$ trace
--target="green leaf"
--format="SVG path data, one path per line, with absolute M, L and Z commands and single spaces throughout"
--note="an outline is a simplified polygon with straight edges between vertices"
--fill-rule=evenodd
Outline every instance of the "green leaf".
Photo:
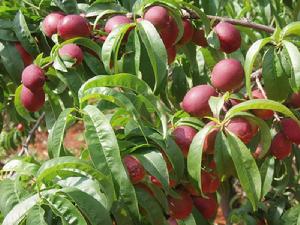
M 164 137 L 166 137 L 167 133 L 167 125 L 166 110 L 159 100 L 152 92 L 150 88 L 146 83 L 135 76 L 130 74 L 115 74 L 117 75 L 107 76 L 101 75 L 93 78 L 89 80 L 80 88 L 79 93 L 79 99 L 83 96 L 85 91 L 90 88 L 99 87 L 120 87 L 124 88 L 129 89 L 139 94 L 144 97 L 144 100 L 154 108 L 160 119 L 163 131 Z
M 274 157 L 268 157 L 267 160 L 266 158 L 260 168 L 260 171 L 262 179 L 262 191 L 261 196 L 262 198 L 271 190 L 272 186 L 273 177 L 274 173 L 274 169 L 275 161 Z
M 0 55 L 2 63 L 4 67 L 7 71 L 9 75 L 11 80 L 18 86 L 21 80 L 21 75 L 24 68 L 24 65 L 22 59 L 14 45 L 7 42 L 0 42 Z
M 260 173 L 255 161 L 251 154 L 249 150 L 242 141 L 233 134 L 228 132 L 227 137 L 228 144 L 230 148 L 230 154 L 234 163 L 238 177 L 242 187 L 251 203 L 254 210 L 257 210 L 258 206 L 258 202 L 261 196 L 261 188 L 262 183 Z
M 211 96 L 209 100 L 209 105 L 211 110 L 212 110 L 214 117 L 219 119 L 220 115 L 221 112 L 225 102 L 225 99 L 227 99 L 229 95 L 227 91 L 227 94 L 226 94 L 221 97 L 217 97 Z
M 39 195 L 37 194 L 36 194 L 32 196 L 19 203 L 13 207 L 11 211 L 7 214 L 3 221 L 2 225 L 18 225 L 23 219 L 28 212 L 33 206 L 37 204 L 40 199 Z
M 198 185 L 201 191 L 201 170 L 202 154 L 204 142 L 206 136 L 209 132 L 211 130 L 212 126 L 207 126 L 202 129 L 195 135 L 191 144 L 189 150 L 187 158 L 187 168 L 188 172 L 192 179 L 198 182 Z
M 147 192 L 140 188 L 136 188 L 136 192 L 139 203 L 140 206 L 146 211 L 147 215 L 146 214 L 147 219 L 151 222 L 152 225 L 162 225 L 166 224 L 163 222 L 165 221 L 163 213 L 161 208 L 154 198 Z
M 283 114 L 288 117 L 290 117 L 296 121 L 298 121 L 297 117 L 292 113 L 289 108 L 288 108 L 282 104 L 278 103 L 278 102 L 266 99 L 256 99 L 252 100 L 246 101 L 235 106 L 230 109 L 227 113 L 225 117 L 225 121 L 226 120 L 230 119 L 233 115 L 239 112 L 255 109 L 264 109 L 276 111 Z
M 1 213 L 5 216 L 9 213 L 12 208 L 20 202 L 21 202 L 25 195 L 26 194 L 27 194 L 20 182 L 17 181 L 19 180 L 13 180 L 5 179 L 0 182 L 0 193 L 1 191 L 0 200 L 0 207 Z
M 127 175 L 121 159 L 120 152 L 118 144 L 117 139 L 108 119 L 103 113 L 94 106 L 87 105 L 84 109 L 85 113 L 89 113 L 91 116 L 97 113 L 99 117 L 99 121 L 97 121 L 96 125 L 98 133 L 98 138 L 101 144 L 107 162 L 112 174 L 115 179 L 115 185 L 117 185 L 116 189 L 119 190 L 119 194 L 121 199 L 126 205 L 127 210 L 129 211 L 130 215 L 135 221 L 139 221 L 139 214 L 136 197 L 134 191 L 134 189 Z
M 155 93 L 159 93 L 162 87 L 162 85 L 167 75 L 167 53 L 165 48 L 163 42 L 154 26 L 149 22 L 145 20 L 143 20 L 137 24 L 137 28 L 142 42 L 143 42 L 145 46 L 150 59 L 151 64 L 154 72 L 155 78 L 155 84 L 154 89 Z
M 0 40 L 7 41 L 15 42 L 19 40 L 16 37 L 14 32 L 10 30 L 1 30 L 0 28 Z
M 67 126 L 70 121 L 71 117 L 71 113 L 76 109 L 73 108 L 69 108 L 62 111 L 49 133 L 48 142 L 48 151 L 49 157 L 54 158 L 61 156 L 63 153 L 63 143 L 65 131 Z
M 270 37 L 267 38 L 258 40 L 254 43 L 252 45 L 248 50 L 245 61 L 244 65 L 245 75 L 246 87 L 247 93 L 249 97 L 252 97 L 251 88 L 251 76 L 253 68 L 256 58 L 260 51 L 264 46 L 272 41 L 272 38 Z
M 45 194 L 43 195 L 43 199 L 50 207 L 56 215 L 60 217 L 63 222 L 63 224 L 76 225 L 87 225 L 87 223 L 84 218 L 80 211 L 72 204 L 72 202 L 58 194 L 54 193 L 55 194 Z
M 15 158 L 17 159 L 13 159 L 8 162 L 3 166 L 2 171 L 11 172 L 15 172 L 19 175 L 21 175 L 34 176 L 38 170 L 39 169 L 39 165 L 32 163 L 26 162 L 25 160 L 19 159 Z
M 218 132 L 215 142 L 215 148 L 214 159 L 216 163 L 216 165 L 217 171 L 220 176 L 224 176 L 224 175 L 228 177 L 235 174 L 234 171 L 234 165 L 231 156 L 230 157 L 229 147 L 225 134 L 222 132 Z
M 25 109 L 21 102 L 21 93 L 23 86 L 24 85 L 21 85 L 16 89 L 15 94 L 14 103 L 16 110 L 21 117 L 30 122 L 31 122 L 35 121 L 32 117 L 30 113 Z
M 297 205 L 291 208 L 283 214 L 282 218 L 283 224 L 284 225 L 298 225 L 300 222 L 300 205 Z
M 35 41 L 35 40 L 31 34 L 26 22 L 24 16 L 20 10 L 16 15 L 14 21 L 14 30 L 19 41 L 20 41 L 22 45 L 28 53 L 34 56 L 37 56 L 39 53 L 39 49 L 37 44 Z
M 98 201 L 90 195 L 76 188 L 65 188 L 60 191 L 67 195 L 76 204 L 83 214 L 87 219 L 91 225 L 112 225 L 112 221 L 110 217 L 109 211 Z
M 54 3 L 62 10 L 66 13 L 71 14 L 78 14 L 79 12 L 78 6 L 77 5 L 77 1 L 75 0 L 54 0 Z
M 133 154 L 141 163 L 148 173 L 157 178 L 161 183 L 164 189 L 168 191 L 169 189 L 169 176 L 166 163 L 162 155 L 158 150 L 152 149 L 147 149 L 143 150 L 135 151 Z
M 177 103 L 179 104 L 183 99 L 188 89 L 188 84 L 187 82 L 186 75 L 182 67 L 183 66 L 180 66 L 176 65 L 172 72 L 172 82 L 171 89 L 172 97 L 174 97 L 176 102 Z
M 30 209 L 27 215 L 26 220 L 26 225 L 47 225 L 47 224 L 44 217 L 45 217 L 45 211 L 40 205 L 36 205 Z
M 293 22 L 284 27 L 281 32 L 281 38 L 284 38 L 290 35 L 298 35 L 299 37 L 300 33 L 300 23 L 298 20 L 297 22 Z
M 300 61 L 298 60 L 300 57 L 300 52 L 296 46 L 292 43 L 287 41 L 283 41 L 283 44 L 287 51 L 289 55 L 291 63 L 293 68 L 292 79 L 296 86 L 298 92 L 300 89 Z
M 277 54 L 275 50 L 275 48 L 271 47 L 265 54 L 263 58 L 262 67 L 262 73 L 264 84 L 264 88 L 266 92 L 268 99 L 269 99 L 281 102 L 285 100 L 289 94 L 290 86 L 288 78 L 288 74 L 285 74 L 283 67 L 281 58 L 277 56 Z

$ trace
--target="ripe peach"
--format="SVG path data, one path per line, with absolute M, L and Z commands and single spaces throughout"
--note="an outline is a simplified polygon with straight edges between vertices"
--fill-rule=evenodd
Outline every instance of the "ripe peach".
M 176 143 L 180 148 L 182 152 L 185 157 L 188 155 L 189 148 L 192 141 L 197 132 L 195 129 L 189 126 L 182 125 L 184 126 L 179 126 L 175 128 L 172 134 Z
M 63 47 L 59 49 L 59 54 L 62 58 L 67 57 L 76 60 L 76 65 L 81 64 L 83 60 L 83 53 L 80 47 L 75 44 L 74 44 L 70 43 L 72 44 L 67 44 L 63 46 Z
M 273 118 L 274 114 L 275 113 L 271 110 L 267 110 L 255 109 L 257 110 L 253 110 L 253 113 L 260 118 L 264 120 L 267 120 Z M 259 89 L 256 89 L 252 91 L 252 95 L 254 99 L 264 99 L 264 97 L 262 93 Z
M 188 217 L 192 211 L 193 206 L 193 202 L 192 199 L 189 194 L 182 190 L 177 193 L 181 196 L 179 198 L 175 198 L 171 196 L 168 196 L 168 200 L 170 213 L 170 216 L 176 219 L 184 219 Z
M 290 98 L 289 102 L 292 107 L 296 108 L 300 108 L 300 92 L 298 93 L 293 93 Z
M 145 172 L 144 168 L 141 164 L 139 160 L 133 156 L 129 155 L 126 155 L 123 160 L 128 172 L 128 174 L 133 184 L 135 184 L 141 181 L 145 176 Z
M 289 156 L 292 150 L 292 144 L 281 131 L 274 136 L 274 137 L 271 144 L 270 150 L 271 154 L 277 158 L 277 159 L 281 160 Z
M 43 86 L 45 82 L 45 78 L 44 71 L 39 67 L 33 64 L 31 64 L 24 69 L 22 73 L 22 81 L 23 85 L 32 91 L 35 92 L 36 90 L 40 90 Z
M 65 40 L 77 37 L 89 37 L 90 35 L 90 27 L 88 21 L 84 18 L 79 15 L 68 15 L 66 16 L 60 20 L 57 26 L 58 35 L 64 39 Z
M 219 130 L 218 128 L 214 128 L 209 132 L 205 138 L 203 146 L 203 153 L 209 154 L 213 154 L 214 153 L 215 145 L 215 141 L 217 134 Z M 212 126 L 216 125 L 216 123 L 212 121 L 205 126 Z
M 217 35 L 220 42 L 220 50 L 226 53 L 231 53 L 235 51 L 240 48 L 241 44 L 241 37 L 240 33 L 232 24 L 225 22 L 220 22 L 215 26 L 214 30 Z
M 177 25 L 175 21 L 171 16 L 170 19 L 170 20 L 167 26 L 160 31 L 160 33 L 161 39 L 162 39 L 166 49 L 167 49 L 173 46 L 174 45 L 178 35 L 179 31 Z
M 211 74 L 211 81 L 213 86 L 218 89 L 222 91 L 232 91 L 241 86 L 242 83 L 244 78 L 244 71 L 243 67 L 239 61 L 234 59 L 224 59 L 217 63 L 214 67 Z
M 163 187 L 160 181 L 154 176 L 150 176 L 150 179 L 153 184 L 160 188 L 161 188 Z M 169 187 L 172 188 L 176 186 L 176 181 L 172 179 L 170 179 L 169 182 Z
M 159 30 L 167 26 L 167 25 L 169 21 L 169 15 L 168 10 L 164 7 L 160 6 L 156 5 L 158 6 L 151 6 L 144 14 L 144 19 L 149 21 L 150 22 Z
M 208 85 L 199 85 L 195 87 L 194 87 L 188 91 L 184 98 L 182 102 L 182 109 L 193 116 L 199 117 L 210 116 L 212 113 L 208 102 L 211 96 L 216 96 L 218 95 L 214 88 L 212 86 Z
M 45 34 L 47 37 L 51 37 L 52 35 L 57 33 L 57 29 L 58 23 L 59 23 L 61 19 L 63 19 L 65 15 L 61 12 L 54 12 L 49 14 L 45 17 L 45 18 L 42 23 L 42 29 Z
M 256 134 L 257 132 L 256 126 L 254 127 L 247 119 L 240 117 L 234 117 L 236 118 L 232 118 L 226 126 L 228 130 L 236 135 L 239 139 L 247 145 Z
M 282 120 L 281 119 L 281 123 L 282 131 L 287 138 L 292 142 L 298 144 L 300 144 L 300 127 L 298 123 L 292 119 L 290 118 L 286 118 Z
M 24 125 L 21 123 L 19 123 L 16 128 L 19 132 L 23 132 L 25 129 Z
M 191 41 L 194 33 L 194 28 L 191 22 L 187 19 L 184 19 L 182 20 L 183 24 L 184 32 L 182 37 L 180 41 L 178 43 L 179 47 L 180 46 L 184 45 Z
M 128 24 L 131 23 L 131 20 L 124 15 L 116 15 L 118 16 L 114 16 L 107 20 L 105 27 L 105 32 L 109 33 L 115 28 L 120 25 L 124 24 Z
M 177 221 L 175 221 L 177 220 L 171 217 L 168 219 L 168 224 L 171 225 L 178 225 Z
M 219 187 L 220 185 L 220 180 L 216 173 L 214 172 L 201 171 L 201 186 L 203 193 L 215 193 Z
M 215 198 L 216 197 L 212 195 L 208 195 L 208 198 L 200 197 L 193 197 L 193 201 L 195 206 L 199 212 L 203 215 L 204 218 L 208 220 L 213 218 L 216 214 L 218 206 L 218 204 Z
M 43 90 L 44 89 L 38 89 L 34 92 L 33 92 L 29 89 L 27 87 L 23 86 L 21 92 L 21 100 L 22 104 L 27 110 L 31 112 L 35 112 L 40 110 L 44 104 L 45 100 L 45 94 Z
M 175 46 L 171 46 L 171 47 L 167 49 L 168 64 L 171 64 L 175 61 L 176 57 L 176 52 L 177 54 L 176 49 L 176 47 Z
M 32 56 L 27 52 L 19 42 L 17 42 L 16 44 L 15 42 L 15 47 L 20 55 L 24 64 L 25 67 L 31 64 L 32 64 L 33 60 Z
M 192 38 L 192 42 L 196 45 L 203 47 L 207 47 L 208 45 L 207 39 L 206 39 L 204 30 L 201 28 L 196 30 L 195 31 Z

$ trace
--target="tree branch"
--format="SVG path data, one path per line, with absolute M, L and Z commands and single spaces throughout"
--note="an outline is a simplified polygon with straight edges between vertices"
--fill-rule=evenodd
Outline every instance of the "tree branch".
M 237 25 L 245 27 L 251 28 L 269 33 L 272 33 L 276 30 L 272 27 L 268 26 L 251 22 L 250 21 L 246 19 L 242 20 L 234 19 L 224 17 L 208 15 L 207 16 L 210 20 L 219 21 L 224 21 L 230 23 L 234 25 Z
M 28 147 L 29 143 L 31 140 L 35 132 L 41 123 L 45 116 L 45 112 L 43 112 L 36 122 L 32 129 L 30 130 L 28 135 L 25 141 L 22 145 L 22 148 L 19 154 L 17 155 L 21 156 L 25 153 L 27 156 L 28 154 Z

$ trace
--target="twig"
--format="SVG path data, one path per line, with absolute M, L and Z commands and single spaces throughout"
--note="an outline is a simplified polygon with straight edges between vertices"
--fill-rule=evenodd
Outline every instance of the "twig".
M 264 98 L 267 99 L 267 96 L 265 91 L 263 87 L 262 86 L 262 85 L 258 76 L 256 76 L 255 79 L 258 89 L 260 90 Z M 280 121 L 280 118 L 278 114 L 274 111 L 274 117 L 276 121 Z
M 211 20 L 220 21 L 224 21 L 232 24 L 241 26 L 256 29 L 254 30 L 259 30 L 264 31 L 268 33 L 272 33 L 276 30 L 272 27 L 268 26 L 251 22 L 245 19 L 243 20 L 233 19 L 224 17 L 208 15 L 206 16 Z
M 29 143 L 31 140 L 35 132 L 41 123 L 45 116 L 45 112 L 43 112 L 36 122 L 32 129 L 30 130 L 28 135 L 25 141 L 22 145 L 22 148 L 19 154 L 18 155 L 18 156 L 22 156 L 25 152 L 26 155 L 28 155 L 28 147 Z

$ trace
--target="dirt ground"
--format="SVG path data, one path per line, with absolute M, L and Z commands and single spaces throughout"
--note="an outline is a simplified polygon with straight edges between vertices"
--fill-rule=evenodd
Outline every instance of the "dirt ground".
M 82 123 L 78 123 L 68 129 L 64 141 L 64 146 L 68 149 L 72 151 L 72 152 L 79 153 L 81 149 L 85 147 L 84 137 L 83 135 L 84 127 Z M 46 159 L 48 157 L 47 154 L 47 141 L 48 133 L 46 132 L 36 131 L 35 139 L 33 144 L 29 147 L 30 151 L 35 151 L 31 153 L 34 153 L 38 158 L 42 159 Z M 217 216 L 215 222 L 216 225 L 225 225 L 226 223 L 221 209 L 219 207 L 217 214 Z

